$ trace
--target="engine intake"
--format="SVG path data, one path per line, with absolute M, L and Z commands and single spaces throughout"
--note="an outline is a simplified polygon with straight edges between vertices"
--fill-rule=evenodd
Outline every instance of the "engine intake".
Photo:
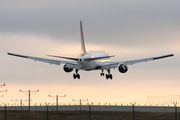
M 126 73 L 128 70 L 127 66 L 120 65 L 118 69 L 119 69 L 119 72 L 124 73 Z
M 65 64 L 63 68 L 65 72 L 72 72 L 73 70 L 73 68 L 70 68 L 66 67 L 66 66 Z

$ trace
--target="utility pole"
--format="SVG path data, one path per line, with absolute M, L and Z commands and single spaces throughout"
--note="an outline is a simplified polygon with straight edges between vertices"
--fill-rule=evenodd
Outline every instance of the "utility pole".
M 133 120 L 134 120 L 134 107 L 136 103 L 136 101 L 134 104 L 130 103 L 133 107 Z
M 27 101 L 27 99 L 25 100 L 21 100 L 23 99 L 17 100 L 18 99 L 14 100 L 11 99 L 11 101 L 20 101 L 21 110 L 22 112 L 22 101 Z
M 88 101 L 88 99 L 86 100 L 80 100 L 82 99 L 76 100 L 72 99 L 72 101 L 80 101 L 80 111 L 81 111 L 81 107 L 82 103 L 81 102 L 84 101 Z
M 38 92 L 39 92 L 39 90 L 35 91 L 30 91 L 30 89 L 27 91 L 21 91 L 21 90 L 19 91 L 27 95 L 28 95 L 29 100 L 28 98 L 29 104 L 29 116 L 30 114 L 30 103 L 31 99 L 30 101 L 30 96 Z M 26 92 L 27 92 L 27 93 L 26 94 Z M 32 94 L 31 95 L 31 93 L 32 93 Z
M 47 95 L 50 97 L 54 99 L 56 98 L 56 111 L 58 111 L 58 98 L 62 98 L 66 97 L 66 95 L 62 96 L 57 96 L 59 95 L 53 96 Z

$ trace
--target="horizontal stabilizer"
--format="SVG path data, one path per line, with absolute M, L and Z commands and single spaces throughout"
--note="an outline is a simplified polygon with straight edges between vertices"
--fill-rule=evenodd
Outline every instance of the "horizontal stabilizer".
M 48 55 L 47 56 L 60 58 L 72 60 L 77 61 L 79 60 L 76 58 L 64 57 L 60 56 Z
M 116 57 L 114 55 L 112 56 L 107 56 L 101 57 L 89 58 L 84 59 L 84 60 L 91 61 L 101 59 L 113 57 Z

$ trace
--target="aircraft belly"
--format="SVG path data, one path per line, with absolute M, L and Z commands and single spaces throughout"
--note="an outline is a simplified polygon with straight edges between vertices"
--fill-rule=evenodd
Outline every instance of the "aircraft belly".
M 89 62 L 80 62 L 80 67 L 84 70 L 90 71 L 88 70 L 93 70 L 99 65 L 97 64 L 93 61 Z

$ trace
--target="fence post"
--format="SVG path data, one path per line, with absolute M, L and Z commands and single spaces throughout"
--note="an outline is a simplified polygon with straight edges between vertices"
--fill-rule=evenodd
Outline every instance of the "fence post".
M 133 107 L 133 120 L 134 120 L 134 107 L 136 103 L 136 101 L 133 105 L 131 102 L 131 104 Z
M 91 120 L 91 105 L 89 105 L 89 120 Z
M 6 105 L 5 107 L 5 120 L 6 120 Z
M 175 106 L 175 110 L 176 108 L 175 113 L 175 120 L 177 120 L 177 106 Z
M 177 102 L 175 103 L 174 101 L 175 111 L 175 120 L 177 120 Z
M 48 120 L 48 104 L 47 106 L 47 120 Z

